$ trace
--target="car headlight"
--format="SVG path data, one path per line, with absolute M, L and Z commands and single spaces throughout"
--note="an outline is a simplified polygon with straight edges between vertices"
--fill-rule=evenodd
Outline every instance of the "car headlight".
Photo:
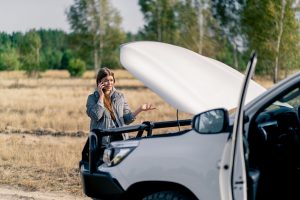
M 109 147 L 105 149 L 103 156 L 103 160 L 106 165 L 110 167 L 118 164 L 127 156 L 138 146 L 139 142 L 140 141 L 123 141 L 121 142 L 112 142 Z

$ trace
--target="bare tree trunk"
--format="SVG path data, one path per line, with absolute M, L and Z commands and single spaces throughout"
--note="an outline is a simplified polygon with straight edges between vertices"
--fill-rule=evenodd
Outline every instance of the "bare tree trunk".
M 98 23 L 97 20 L 98 13 L 97 6 L 97 0 L 91 0 L 87 1 L 88 5 L 88 13 L 89 17 L 95 19 L 93 20 L 92 20 L 90 25 L 91 31 L 93 35 L 92 34 L 93 44 L 93 55 L 94 67 L 95 77 L 97 76 L 99 65 L 98 59 L 98 55 L 99 51 L 97 43 L 98 40 L 97 35 L 99 21 Z
M 159 5 L 157 5 L 157 39 L 158 41 L 162 41 L 162 34 L 161 25 L 162 27 L 161 20 L 161 6 Z
M 281 15 L 280 21 L 279 24 L 279 32 L 277 41 L 276 52 L 275 65 L 274 72 L 273 81 L 275 84 L 278 80 L 279 64 L 279 53 L 281 41 L 283 29 L 283 22 L 285 14 L 286 1 L 284 0 L 282 0 Z
M 201 0 L 195 0 L 194 2 L 197 14 L 198 30 L 199 33 L 198 38 L 198 44 L 197 42 L 198 52 L 200 54 L 202 54 L 203 46 L 204 31 L 203 16 L 202 12 L 203 10 L 203 6 Z
M 106 12 L 109 12 L 108 4 L 107 0 L 99 0 L 99 55 L 98 60 L 99 68 L 101 68 L 102 64 L 103 51 L 104 43 L 104 36 L 106 32 L 106 22 L 105 20 Z
M 34 71 L 34 76 L 39 76 L 39 69 L 38 69 L 40 65 L 40 48 L 36 48 L 36 67 Z
M 98 65 L 99 67 L 98 60 L 98 50 L 95 46 L 94 48 L 94 67 L 95 75 L 97 75 L 98 71 Z
M 238 59 L 237 58 L 237 45 L 234 41 L 234 47 L 233 51 L 235 52 L 233 52 L 234 58 L 234 65 L 235 69 L 238 69 L 239 67 Z

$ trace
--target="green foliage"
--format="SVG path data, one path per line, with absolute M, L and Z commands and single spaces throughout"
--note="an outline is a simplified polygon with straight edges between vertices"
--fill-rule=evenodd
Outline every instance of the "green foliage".
M 61 62 L 60 66 L 62 66 L 59 68 L 63 69 L 67 69 L 69 66 L 70 61 L 73 57 L 73 55 L 71 51 L 69 50 L 65 50 L 67 51 L 64 51 L 62 55 Z
M 102 54 L 103 58 L 102 62 L 102 66 L 108 66 L 111 68 L 120 68 L 121 65 L 119 59 L 120 52 L 119 51 L 119 47 L 123 42 L 125 39 L 125 34 L 118 28 L 109 28 L 111 29 L 107 30 L 107 34 L 105 38 L 106 41 L 110 41 L 108 45 L 107 43 L 103 48 Z
M 17 49 L 21 46 L 20 45 L 22 42 L 24 36 L 23 35 L 21 32 L 15 32 L 10 35 L 11 45 L 12 47 Z
M 218 60 L 239 71 L 244 71 L 246 68 L 247 62 L 249 58 L 250 53 L 246 52 L 242 53 L 238 51 L 234 51 L 234 48 L 228 38 L 222 37 L 224 38 L 218 39 L 217 38 L 218 46 L 218 50 L 215 58 Z M 236 68 L 236 62 L 235 64 L 236 60 L 238 62 L 238 66 Z M 236 56 L 235 54 L 236 52 Z
M 69 63 L 69 65 L 67 69 L 71 77 L 81 77 L 84 73 L 86 70 L 86 66 L 85 62 L 80 59 L 76 58 L 78 59 L 71 59 Z
M 0 70 L 19 70 L 21 66 L 19 59 L 19 57 L 20 57 L 17 49 L 13 47 L 13 40 L 11 39 L 15 39 L 10 35 L 5 33 L 0 33 Z
M 24 34 L 20 32 L 15 32 L 11 34 L 4 33 L 0 33 L 0 70 L 14 70 L 21 69 L 26 70 L 28 75 L 38 75 L 42 71 L 49 69 L 67 69 L 66 60 L 66 55 L 63 59 L 65 52 L 71 52 L 68 42 L 69 35 L 62 31 L 58 30 L 49 30 L 41 29 L 36 31 L 32 30 Z M 36 56 L 30 55 L 32 54 Z
M 4 51 L 0 52 L 0 70 L 19 70 L 20 68 L 19 55 L 16 50 L 12 48 L 9 48 Z
M 22 69 L 24 69 L 28 75 L 28 76 L 32 76 L 39 75 L 39 71 L 40 72 L 46 69 L 40 65 L 40 56 L 41 40 L 39 36 L 35 30 L 30 30 L 32 31 L 27 32 L 24 37 L 20 45 L 20 52 L 22 64 Z
M 211 8 L 214 18 L 218 21 L 219 35 L 222 35 L 223 38 L 225 38 L 226 42 L 224 47 L 221 48 L 225 50 L 224 52 L 221 50 L 220 54 L 223 54 L 223 58 L 227 53 L 227 59 L 231 66 L 239 70 L 245 64 L 241 63 L 240 54 L 242 54 L 245 49 L 245 45 L 246 43 L 244 34 L 242 29 L 241 22 L 241 14 L 246 6 L 246 1 L 242 0 L 229 0 L 225 1 L 221 0 L 211 0 Z M 230 54 L 232 57 L 228 58 Z M 227 51 L 230 50 L 231 52 Z
M 63 69 L 61 65 L 61 62 L 63 54 L 65 48 L 67 48 L 67 35 L 65 32 L 58 30 L 49 30 L 41 29 L 37 31 L 37 32 L 41 39 L 42 44 L 41 51 L 41 65 L 46 67 L 48 69 Z
M 144 14 L 144 18 L 146 22 L 144 28 L 141 32 L 145 39 L 165 42 L 170 43 L 176 43 L 177 39 L 177 26 L 175 18 L 175 13 L 173 9 L 177 1 L 165 0 L 139 0 L 139 4 L 141 8 L 142 13 Z
M 211 7 L 213 14 L 213 15 L 218 21 L 223 32 L 230 42 L 234 42 L 234 39 L 242 34 L 242 31 L 240 27 L 241 21 L 241 13 L 242 13 L 245 6 L 246 1 L 242 0 L 226 0 L 228 1 L 220 0 L 212 0 L 211 3 Z
M 61 69 L 61 62 L 63 53 L 60 51 L 53 49 L 46 49 L 48 50 L 44 50 L 41 56 L 41 64 L 42 66 L 46 66 L 47 69 Z
M 0 32 L 0 47 L 6 46 L 6 47 L 10 46 L 11 42 L 9 34 L 2 32 Z
M 20 48 L 20 52 L 23 54 L 31 54 L 33 52 L 37 52 L 35 51 L 40 50 L 41 46 L 41 41 L 40 37 L 36 31 L 34 30 L 32 30 L 28 32 L 24 35 L 22 42 L 21 40 Z
M 55 50 L 56 51 L 60 51 L 66 48 L 66 42 L 67 34 L 64 32 L 60 30 L 54 30 L 48 29 L 50 30 L 41 29 L 37 31 L 37 32 L 41 39 L 42 44 L 41 51 L 51 51 Z
M 222 48 L 216 56 L 216 59 L 222 62 L 227 64 L 228 66 L 232 66 L 232 67 L 234 66 L 234 62 L 233 49 L 229 42 L 225 39 L 219 42 L 221 42 L 220 44 L 220 48 Z
M 299 25 L 295 18 L 295 14 L 292 7 L 293 1 L 291 0 L 286 0 L 286 4 L 284 12 L 283 21 L 281 21 L 282 8 L 282 0 L 267 0 L 263 1 L 248 1 L 243 16 L 243 21 L 244 29 L 248 37 L 250 48 L 258 50 L 259 60 L 257 68 L 261 74 L 273 74 L 273 77 L 277 75 L 274 72 L 275 62 L 277 55 L 279 58 L 279 64 L 282 69 L 291 69 L 293 63 L 297 62 L 297 58 L 299 41 Z M 280 42 L 279 44 L 280 23 L 282 22 L 283 26 L 283 32 Z M 277 52 L 277 45 L 279 45 L 279 52 Z
M 209 8 L 209 0 L 193 0 L 195 1 L 187 0 L 182 0 L 177 3 L 174 9 L 175 9 L 176 22 L 178 30 L 178 40 L 176 43 L 177 45 L 185 47 L 198 53 L 207 56 L 215 58 L 220 48 L 217 48 L 218 43 L 216 42 L 217 38 L 216 23 L 215 19 L 213 19 L 211 12 Z
M 67 12 L 67 17 L 73 31 L 69 40 L 69 42 L 75 55 L 89 64 L 93 64 L 95 69 L 100 67 L 101 65 L 109 63 L 118 66 L 119 56 L 115 50 L 119 48 L 119 45 L 125 40 L 125 33 L 121 29 L 121 18 L 118 11 L 113 8 L 108 0 L 75 0 L 74 3 Z

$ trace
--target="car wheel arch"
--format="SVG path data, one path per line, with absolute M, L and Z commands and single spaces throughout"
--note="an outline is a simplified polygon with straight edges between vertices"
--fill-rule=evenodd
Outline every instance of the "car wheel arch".
M 197 199 L 197 198 L 193 192 L 186 187 L 180 184 L 172 182 L 158 181 L 145 181 L 141 182 L 138 182 L 133 184 L 126 190 L 125 195 L 128 197 L 135 199 L 141 199 L 149 194 L 161 191 L 175 191 L 189 197 L 189 199 Z

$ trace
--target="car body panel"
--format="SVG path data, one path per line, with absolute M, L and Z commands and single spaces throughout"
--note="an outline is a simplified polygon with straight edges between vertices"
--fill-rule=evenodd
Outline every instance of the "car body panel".
M 139 145 L 128 157 L 115 167 L 108 168 L 104 165 L 98 168 L 101 171 L 107 171 L 116 178 L 125 190 L 133 184 L 146 181 L 157 181 L 177 183 L 186 187 L 190 190 L 200 199 L 220 199 L 220 193 L 214 188 L 218 188 L 218 169 L 219 159 L 221 156 L 228 134 L 224 133 L 213 135 L 202 135 L 192 130 L 179 136 L 161 137 L 149 138 L 141 140 Z M 213 190 L 216 192 L 211 192 Z
M 120 53 L 120 60 L 123 66 L 138 79 L 142 81 L 145 85 L 156 93 L 172 106 L 184 112 L 195 114 L 218 107 L 223 107 L 229 109 L 234 108 L 237 104 L 241 84 L 244 76 L 243 74 L 219 61 L 203 56 L 184 48 L 160 42 L 140 41 L 142 42 L 134 42 L 122 45 Z M 264 88 L 252 80 L 247 97 L 246 102 L 250 101 L 266 90 Z

